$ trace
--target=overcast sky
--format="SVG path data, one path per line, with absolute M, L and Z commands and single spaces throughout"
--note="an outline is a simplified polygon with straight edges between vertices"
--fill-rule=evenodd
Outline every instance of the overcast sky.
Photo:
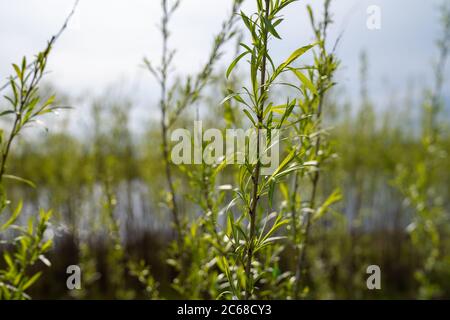
M 49 68 L 51 72 L 48 79 L 61 90 L 78 94 L 89 92 L 97 95 L 108 87 L 123 80 L 136 92 L 141 103 L 150 103 L 158 98 L 154 82 L 140 65 L 145 55 L 151 60 L 157 60 L 161 51 L 159 34 L 156 27 L 160 18 L 160 0 L 82 0 L 72 25 L 63 35 L 55 47 L 50 59 Z M 329 39 L 335 39 L 341 31 L 345 32 L 337 52 L 342 62 L 340 77 L 341 85 L 351 94 L 358 91 L 358 63 L 361 50 L 366 50 L 369 58 L 371 91 L 373 98 L 383 99 L 389 94 L 402 92 L 409 80 L 415 80 L 417 86 L 424 85 L 431 79 L 430 63 L 436 53 L 434 42 L 439 33 L 438 8 L 441 1 L 405 0 L 334 0 L 332 6 L 335 23 Z M 58 30 L 72 6 L 73 0 L 0 0 L 0 77 L 3 81 L 11 72 L 11 63 L 16 62 L 24 55 L 30 56 L 44 47 L 47 40 Z M 178 51 L 175 61 L 178 73 L 187 73 L 196 71 L 207 56 L 213 35 L 219 30 L 221 22 L 228 14 L 231 6 L 231 0 L 183 0 L 171 26 L 172 34 L 171 43 Z M 311 39 L 311 32 L 305 9 L 307 3 L 313 3 L 313 7 L 320 8 L 322 0 L 299 1 L 286 11 L 286 20 L 281 29 L 283 41 L 273 43 L 272 54 L 280 61 L 293 50 L 308 43 Z M 381 8 L 381 30 L 370 30 L 366 27 L 367 9 L 372 4 Z M 246 0 L 244 11 L 252 9 L 253 0 Z M 233 57 L 226 54 L 221 64 L 228 64 Z

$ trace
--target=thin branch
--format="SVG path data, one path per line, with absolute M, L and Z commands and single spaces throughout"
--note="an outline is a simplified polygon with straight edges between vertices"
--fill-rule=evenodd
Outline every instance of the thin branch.
M 65 30 L 67 27 L 71 19 L 75 13 L 80 0 L 75 0 L 74 4 L 71 11 L 67 17 L 66 18 L 63 24 L 57 33 L 51 37 L 44 52 L 50 50 L 50 49 L 56 42 Z M 0 92 L 4 90 L 9 87 L 10 83 L 9 79 L 1 88 L 0 86 Z M 27 65 L 27 69 L 32 67 L 36 62 L 37 59 L 34 60 Z M 17 74 L 16 76 L 12 78 L 12 80 L 16 80 L 17 78 Z
M 249 211 L 250 221 L 250 229 L 249 242 L 247 250 L 247 257 L 245 269 L 246 277 L 247 277 L 245 293 L 245 299 L 249 299 L 251 295 L 251 287 L 250 283 L 253 281 L 251 271 L 251 266 L 253 258 L 254 244 L 254 240 L 256 229 L 256 222 L 257 206 L 259 199 L 259 178 L 261 169 L 260 154 L 260 130 L 263 126 L 263 120 L 264 106 L 267 88 L 266 83 L 267 48 L 268 36 L 268 30 L 267 26 L 263 30 L 263 55 L 261 67 L 261 86 L 260 90 L 261 100 L 257 115 L 258 121 L 256 134 L 257 138 L 256 142 L 257 154 L 257 162 L 252 176 L 253 188 L 252 198 Z M 265 0 L 265 20 L 268 21 L 270 12 L 270 0 Z

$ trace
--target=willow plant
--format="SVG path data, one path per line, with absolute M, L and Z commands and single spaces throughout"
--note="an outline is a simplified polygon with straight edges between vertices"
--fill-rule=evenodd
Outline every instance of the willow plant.
M 163 155 L 167 184 L 169 189 L 168 200 L 168 204 L 172 214 L 173 223 L 177 234 L 176 238 L 181 239 L 183 230 L 183 223 L 180 211 L 179 204 L 177 203 L 174 179 L 170 162 L 170 152 L 169 133 L 181 114 L 186 108 L 199 100 L 201 93 L 210 80 L 214 66 L 221 55 L 221 50 L 224 45 L 236 33 L 233 28 L 234 22 L 234 13 L 240 5 L 243 0 L 234 0 L 233 5 L 232 15 L 228 20 L 223 23 L 221 31 L 215 38 L 209 58 L 199 73 L 194 76 L 188 76 L 184 83 L 177 82 L 173 85 L 169 85 L 169 72 L 171 68 L 175 52 L 169 48 L 169 40 L 170 34 L 169 27 L 169 23 L 173 15 L 179 6 L 181 1 L 177 0 L 172 2 L 168 0 L 162 0 L 161 5 L 163 13 L 161 23 L 162 45 L 162 54 L 159 68 L 154 68 L 148 59 L 144 59 L 145 64 L 151 73 L 159 83 L 161 94 L 159 103 L 161 114 L 161 120 L 160 120 Z
M 39 85 L 43 77 L 53 42 L 50 41 L 45 50 L 39 53 L 34 61 L 29 65 L 24 57 L 20 65 L 13 64 L 15 75 L 10 77 L 9 84 L 10 93 L 4 96 L 9 106 L 0 113 L 1 118 L 12 117 L 12 123 L 7 134 L 1 129 L 0 136 L 1 151 L 0 168 L 0 214 L 5 215 L 9 210 L 10 216 L 0 226 L 0 232 L 5 235 L 10 231 L 9 238 L 14 231 L 19 234 L 12 242 L 14 249 L 4 251 L 3 258 L 6 263 L 6 269 L 0 271 L 0 299 L 26 299 L 30 298 L 25 291 L 41 276 L 41 272 L 30 274 L 30 267 L 40 260 L 49 267 L 50 263 L 44 254 L 50 249 L 53 240 L 44 238 L 44 234 L 47 229 L 52 212 L 41 210 L 37 217 L 30 217 L 27 224 L 23 226 L 16 224 L 22 210 L 22 201 L 15 209 L 11 209 L 11 203 L 7 199 L 4 183 L 4 179 L 12 179 L 35 187 L 32 182 L 8 173 L 7 163 L 11 150 L 16 139 L 24 129 L 40 119 L 44 115 L 58 109 L 54 104 L 55 97 L 53 96 L 43 101 L 39 93 Z
M 230 65 L 227 71 L 227 76 L 244 57 L 249 56 L 249 70 L 250 86 L 246 87 L 240 92 L 231 92 L 223 102 L 233 99 L 242 106 L 242 110 L 254 130 L 256 139 L 256 161 L 252 161 L 249 144 L 245 151 L 245 164 L 240 166 L 238 184 L 235 190 L 236 195 L 229 205 L 226 234 L 231 244 L 231 249 L 227 258 L 223 258 L 220 265 L 228 280 L 229 290 L 222 292 L 239 299 L 251 299 L 259 296 L 257 289 L 262 283 L 267 270 L 261 270 L 262 264 L 258 256 L 266 249 L 270 249 L 280 237 L 276 236 L 278 231 L 289 222 L 279 211 L 273 211 L 273 200 L 277 185 L 287 176 L 296 172 L 302 168 L 303 164 L 299 162 L 297 150 L 291 150 L 271 174 L 263 173 L 262 155 L 268 152 L 277 152 L 273 146 L 277 144 L 275 130 L 285 130 L 291 126 L 291 118 L 298 99 L 286 97 L 284 105 L 276 105 L 271 100 L 271 90 L 277 86 L 291 86 L 279 80 L 282 74 L 295 72 L 291 65 L 316 44 L 312 44 L 297 49 L 283 62 L 276 66 L 268 51 L 271 38 L 281 39 L 277 29 L 283 20 L 282 11 L 296 0 L 256 0 L 257 12 L 250 15 L 241 12 L 240 16 L 251 39 L 251 44 L 240 43 L 243 51 Z M 236 217 L 231 207 L 240 204 L 240 214 Z M 260 204 L 267 199 L 267 210 Z M 303 82 L 307 79 L 302 77 Z
M 16 234 L 12 241 L 3 240 L 2 243 L 11 245 L 4 250 L 3 257 L 7 267 L 0 270 L 0 299 L 28 299 L 31 297 L 25 292 L 41 277 L 41 272 L 32 271 L 31 267 L 39 261 L 50 267 L 50 262 L 44 255 L 52 247 L 52 239 L 44 237 L 49 225 L 52 212 L 41 209 L 38 215 L 29 217 L 25 225 L 18 224 L 22 209 L 22 201 L 15 209 L 11 209 L 11 203 L 8 199 L 4 184 L 5 179 L 14 180 L 35 187 L 31 181 L 8 173 L 7 163 L 15 141 L 26 128 L 37 122 L 45 115 L 61 108 L 55 105 L 55 96 L 44 99 L 40 93 L 39 87 L 45 74 L 48 58 L 55 43 L 67 27 L 78 5 L 77 0 L 61 28 L 50 40 L 43 51 L 39 52 L 29 64 L 24 56 L 20 64 L 13 64 L 14 73 L 6 84 L 0 88 L 0 92 L 7 89 L 8 93 L 4 97 L 6 101 L 6 109 L 0 112 L 0 118 L 11 120 L 8 130 L 0 130 L 0 219 L 9 212 L 9 217 L 4 221 L 0 221 L 0 234 L 9 238 Z
M 224 46 L 236 33 L 234 26 L 236 18 L 235 14 L 244 0 L 233 0 L 231 14 L 222 24 L 221 29 L 214 39 L 211 51 L 206 62 L 196 75 L 190 76 L 184 81 L 177 81 L 173 84 L 170 83 L 170 73 L 175 52 L 169 48 L 169 39 L 170 35 L 169 26 L 170 20 L 180 4 L 180 0 L 171 1 L 167 0 L 162 0 L 161 5 L 163 14 L 161 19 L 162 53 L 159 68 L 154 68 L 148 59 L 144 59 L 145 65 L 158 82 L 160 87 L 160 99 L 159 108 L 161 112 L 160 122 L 162 145 L 162 155 L 168 191 L 165 197 L 167 205 L 171 213 L 175 233 L 176 241 L 174 249 L 174 259 L 168 260 L 180 273 L 180 277 L 175 278 L 174 287 L 179 291 L 185 291 L 181 288 L 190 288 L 195 289 L 195 284 L 181 286 L 177 283 L 187 281 L 190 272 L 192 274 L 196 271 L 188 272 L 187 254 L 189 250 L 186 246 L 186 239 L 191 245 L 193 239 L 185 232 L 187 224 L 187 218 L 177 198 L 175 175 L 170 160 L 170 148 L 169 135 L 180 116 L 188 107 L 198 102 L 204 90 L 211 81 L 214 67 L 222 55 L 222 50 Z M 190 229 L 194 230 L 196 226 L 192 225 Z M 197 246 L 190 246 L 191 250 Z

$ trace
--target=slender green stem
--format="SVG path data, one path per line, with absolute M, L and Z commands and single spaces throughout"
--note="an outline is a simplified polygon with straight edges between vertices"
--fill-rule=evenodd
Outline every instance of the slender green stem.
M 252 293 L 252 286 L 253 280 L 251 270 L 251 266 L 253 258 L 256 227 L 257 206 L 259 199 L 259 178 L 261 169 L 260 154 L 260 131 L 263 127 L 263 119 L 264 107 L 266 92 L 266 76 L 267 54 L 268 30 L 266 26 L 263 31 L 263 55 L 261 69 L 261 74 L 260 103 L 258 108 L 256 133 L 257 139 L 256 138 L 257 160 L 252 176 L 253 189 L 249 211 L 248 213 L 250 217 L 250 233 L 248 242 L 246 266 L 245 267 L 245 272 L 247 280 L 246 282 L 245 299 L 249 299 Z M 270 0 L 265 0 L 265 19 L 268 20 L 270 8 Z

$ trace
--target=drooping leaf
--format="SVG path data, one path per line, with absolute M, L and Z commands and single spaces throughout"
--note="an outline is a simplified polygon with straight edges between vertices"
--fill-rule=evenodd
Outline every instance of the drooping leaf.
M 342 195 L 340 189 L 336 189 L 325 201 L 316 211 L 313 216 L 313 220 L 316 220 L 321 218 L 327 211 L 330 206 L 335 203 L 341 200 L 342 199 Z
M 234 60 L 233 61 L 228 68 L 226 72 L 226 77 L 227 79 L 239 61 L 248 54 L 251 52 L 247 51 L 241 54 Z
M 3 178 L 4 178 L 20 182 L 24 183 L 28 185 L 33 188 L 36 188 L 36 186 L 32 181 L 19 177 L 13 175 L 5 174 L 4 173 Z

